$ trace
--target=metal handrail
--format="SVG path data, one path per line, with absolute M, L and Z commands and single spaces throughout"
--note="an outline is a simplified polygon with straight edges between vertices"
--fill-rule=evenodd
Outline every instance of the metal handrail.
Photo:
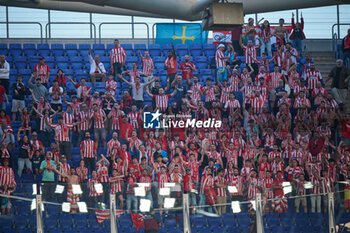
M 152 26 L 152 39 L 154 44 L 155 42 L 155 37 L 154 30 L 155 26 L 159 24 L 164 24 L 162 23 L 154 23 Z M 202 25 L 199 23 L 193 23 L 191 24 L 195 24 L 199 26 L 202 31 Z M 203 40 L 203 35 L 201 32 L 201 44 Z M 170 23 L 168 24 L 172 24 L 176 25 L 177 23 Z M 173 33 L 175 34 L 174 27 L 173 29 Z M 178 23 L 180 24 L 181 24 L 183 23 Z
M 69 24 L 86 24 L 90 25 L 94 27 L 94 41 L 96 45 L 96 25 L 94 23 L 88 22 L 50 22 L 45 25 L 45 30 L 46 42 L 48 41 L 48 30 L 48 26 L 54 24 L 64 24 L 62 25 Z M 50 37 L 49 39 L 51 39 L 51 36 L 49 36 Z
M 30 24 L 39 25 L 40 30 L 40 34 L 41 44 L 43 41 L 43 31 L 42 24 L 39 22 L 24 22 L 18 21 L 20 22 L 0 22 L 0 24 Z M 10 38 L 9 34 L 8 36 L 7 34 L 7 38 Z
M 350 26 L 350 23 L 336 23 L 332 25 L 332 46 L 333 50 L 336 54 L 337 59 L 339 56 L 337 49 L 337 45 L 339 40 L 340 40 L 340 32 L 336 33 L 334 31 L 335 26 L 339 27 L 339 26 L 343 25 L 347 25 Z
M 149 39 L 150 41 L 149 32 L 149 27 L 147 23 L 137 22 L 102 22 L 101 24 L 100 22 L 99 29 L 99 43 L 101 43 L 102 33 L 102 26 L 107 24 L 111 25 L 113 24 L 117 25 L 119 24 L 123 25 L 127 24 L 128 26 L 128 24 L 133 25 L 137 24 L 140 25 L 145 25 L 147 29 L 147 36 L 148 46 L 150 42 Z M 134 39 L 134 36 L 132 36 L 132 39 Z

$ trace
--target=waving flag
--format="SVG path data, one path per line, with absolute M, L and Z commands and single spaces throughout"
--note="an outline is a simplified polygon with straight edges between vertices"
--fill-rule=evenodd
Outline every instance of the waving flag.
M 97 210 L 95 211 L 96 217 L 98 224 L 100 224 L 104 221 L 108 219 L 110 219 L 110 211 L 108 210 Z M 122 215 L 124 214 L 124 210 L 116 210 L 116 218 L 117 218 Z
M 144 227 L 144 220 L 146 216 L 146 214 L 141 214 L 137 213 L 135 214 L 130 211 L 131 217 L 134 227 L 138 228 L 137 229 L 138 232 L 140 227 Z
M 173 41 L 173 44 L 191 44 L 189 43 L 207 44 L 208 32 L 202 30 L 202 25 L 198 23 L 156 23 L 157 28 L 156 37 L 156 44 L 169 44 Z

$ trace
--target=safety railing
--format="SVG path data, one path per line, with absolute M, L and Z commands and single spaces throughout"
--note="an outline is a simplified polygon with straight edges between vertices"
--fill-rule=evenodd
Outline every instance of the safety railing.
M 133 28 L 133 25 L 145 25 L 147 29 L 147 42 L 149 46 L 150 40 L 149 31 L 149 27 L 147 23 L 137 22 L 101 22 L 99 26 L 99 43 L 101 43 L 102 35 L 102 26 L 105 25 L 126 25 L 130 24 Z M 134 30 L 132 30 L 132 39 L 134 39 Z
M 15 24 L 19 24 L 34 25 L 39 25 L 40 30 L 40 34 L 41 44 L 43 41 L 43 31 L 42 24 L 39 22 L 0 22 L 0 24 L 6 24 L 4 25 Z M 9 30 L 6 30 L 7 38 L 10 39 L 10 35 Z
M 335 53 L 336 51 L 336 55 L 338 59 L 339 57 L 337 46 L 339 41 L 341 40 L 340 35 L 340 26 L 350 26 L 350 23 L 337 23 L 332 25 L 332 48 Z M 337 27 L 337 32 L 335 32 L 335 27 Z
M 94 28 L 93 29 L 94 34 L 93 32 L 94 37 L 93 37 L 95 45 L 97 40 L 96 35 L 96 25 L 94 23 L 88 22 L 50 22 L 45 25 L 45 33 L 46 41 L 47 43 L 48 39 L 51 39 L 51 33 L 47 33 L 50 31 L 48 29 L 50 25 L 54 25 L 52 24 L 59 25 L 71 25 L 73 24 L 90 25 Z M 50 30 L 51 32 L 51 29 Z

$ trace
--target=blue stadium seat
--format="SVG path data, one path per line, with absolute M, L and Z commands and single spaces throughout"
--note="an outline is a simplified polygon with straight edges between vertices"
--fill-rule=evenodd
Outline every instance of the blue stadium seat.
M 29 75 L 30 77 L 31 73 L 31 69 L 21 69 L 20 71 L 19 69 L 19 74 L 22 75 Z
M 71 63 L 79 63 L 83 62 L 83 58 L 79 56 L 75 56 L 70 58 Z
M 61 62 L 63 63 L 57 63 L 57 68 L 60 69 L 68 69 L 68 65 L 69 67 L 68 63 Z
M 121 44 L 121 47 L 125 50 L 133 50 L 132 44 Z
M 23 63 L 17 62 L 15 64 L 16 69 L 26 69 L 27 67 L 27 63 Z
M 79 44 L 79 50 L 87 50 L 91 49 L 91 45 L 89 44 Z
M 134 50 L 137 55 L 138 55 L 138 51 L 140 51 L 143 56 L 144 54 L 144 53 L 147 49 L 146 44 L 134 44 Z
M 68 62 L 68 57 L 59 56 L 61 57 L 56 57 L 56 62 L 59 63 Z
M 13 50 L 9 50 L 11 55 L 11 56 L 15 57 L 22 56 L 23 53 L 21 49 L 17 49 Z
M 8 48 L 8 47 L 7 43 L 0 43 L 0 50 L 7 50 Z
M 105 50 L 105 45 L 103 44 L 93 44 L 93 50 Z
M 150 44 L 149 47 L 149 52 L 152 58 L 153 57 L 159 56 L 161 55 L 160 46 L 159 44 Z
M 189 48 L 190 52 L 193 57 L 200 56 L 202 55 L 202 46 L 199 44 L 190 44 Z
M 208 64 L 206 63 L 197 63 L 195 64 L 197 69 L 207 69 L 208 68 Z
M 107 44 L 106 46 L 106 50 L 108 51 L 109 54 L 110 50 L 111 50 L 115 47 L 114 44 Z
M 180 59 L 181 62 L 185 62 L 185 56 L 182 56 Z M 190 62 L 193 62 L 194 61 L 192 56 L 190 56 Z
M 71 66 L 73 70 L 79 70 L 83 68 L 84 64 L 82 63 L 71 63 Z
M 178 56 L 182 56 L 189 55 L 188 50 L 188 48 L 186 44 L 177 44 L 175 48 L 176 50 L 176 52 Z
M 21 50 L 22 49 L 22 45 L 19 43 L 10 43 L 9 45 L 9 49 L 12 50 Z
M 129 63 L 137 63 L 138 62 L 138 58 L 136 57 L 127 57 L 126 62 Z
M 93 52 L 94 56 L 101 56 L 99 57 L 104 56 L 105 56 L 106 53 L 105 50 L 96 50 Z
M 164 63 L 165 61 L 165 57 L 157 56 L 153 58 L 154 63 Z

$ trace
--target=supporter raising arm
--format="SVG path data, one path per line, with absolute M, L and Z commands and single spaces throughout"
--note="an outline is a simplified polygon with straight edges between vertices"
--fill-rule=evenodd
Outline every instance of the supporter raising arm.
M 166 112 L 164 111 L 168 108 L 169 100 L 171 97 L 175 96 L 175 95 L 177 91 L 177 85 L 175 85 L 174 91 L 170 94 L 165 94 L 164 90 L 163 88 L 159 88 L 159 95 L 154 95 L 149 92 L 149 90 L 145 90 L 146 92 L 150 97 L 155 99 L 156 103 L 156 108 L 157 108 L 162 112 Z

